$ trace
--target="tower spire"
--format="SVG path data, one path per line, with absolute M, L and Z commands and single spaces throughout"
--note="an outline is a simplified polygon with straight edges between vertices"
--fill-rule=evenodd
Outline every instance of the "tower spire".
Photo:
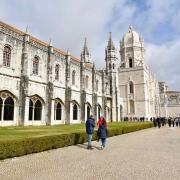
M 112 34 L 113 33 L 109 32 L 109 39 L 107 49 L 110 50 L 115 50 L 115 47 L 112 40 Z
M 83 52 L 81 52 L 85 55 L 89 55 L 90 54 L 87 46 L 87 38 L 85 37 L 84 47 L 83 48 Z
M 89 62 L 87 63 L 91 62 L 91 56 L 89 52 L 89 50 L 87 46 L 87 38 L 85 38 L 84 45 L 83 49 L 81 53 L 81 60 L 84 62 Z
M 29 34 L 29 26 L 27 25 L 25 30 L 25 34 Z

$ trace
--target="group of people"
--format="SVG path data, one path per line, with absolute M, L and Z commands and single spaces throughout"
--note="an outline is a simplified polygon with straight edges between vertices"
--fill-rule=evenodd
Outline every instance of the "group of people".
M 156 118 L 154 117 L 150 119 L 153 123 L 155 127 L 161 128 L 161 126 L 165 126 L 168 122 L 168 126 L 171 127 L 171 126 L 174 127 L 176 126 L 177 128 L 179 126 L 180 128 L 180 117 L 173 118 L 171 117 L 165 118 L 167 117 L 158 117 Z
M 106 146 L 106 141 L 108 134 L 107 123 L 104 117 L 102 116 L 101 116 L 97 123 L 98 128 L 98 132 L 97 133 L 98 139 L 97 139 L 98 141 L 101 140 L 101 149 L 104 149 Z M 92 115 L 89 115 L 91 116 L 87 119 L 86 124 L 86 131 L 88 140 L 88 144 L 87 149 L 93 149 L 92 146 L 92 139 L 94 132 L 95 125 L 95 121 Z

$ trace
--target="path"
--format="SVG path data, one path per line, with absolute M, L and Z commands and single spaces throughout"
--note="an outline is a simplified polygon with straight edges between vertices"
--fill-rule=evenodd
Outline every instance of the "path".
M 78 145 L 49 151 L 6 160 L 0 162 L 0 179 L 4 180 L 70 180 L 72 179 L 77 180 L 81 179 L 88 180 L 128 180 L 152 180 L 150 179 L 159 180 L 180 180 L 180 128 L 170 128 L 166 127 L 161 129 L 153 128 L 114 137 L 108 139 L 108 147 L 103 150 L 99 150 L 99 142 L 93 142 L 94 146 L 94 150 L 86 150 L 86 145 Z

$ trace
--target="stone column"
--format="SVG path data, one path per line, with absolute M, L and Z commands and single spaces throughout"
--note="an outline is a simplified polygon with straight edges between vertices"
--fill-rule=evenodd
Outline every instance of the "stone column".
M 46 114 L 45 120 L 46 124 L 47 125 L 51 125 L 51 120 L 52 106 L 52 102 L 51 102 L 53 98 L 54 88 L 53 79 L 52 75 L 54 74 L 52 72 L 54 67 L 53 66 L 53 49 L 51 41 L 50 41 L 48 49 L 48 53 L 47 66 L 47 77 L 46 94 L 46 104 L 44 109 Z
M 92 74 L 92 114 L 95 119 L 96 122 L 97 120 L 97 100 L 96 85 L 96 73 L 94 64 L 93 63 Z
M 28 125 L 29 117 L 29 97 L 26 97 L 25 104 L 25 110 L 24 121 L 24 125 Z
M 70 77 L 70 68 L 71 56 L 68 50 L 66 57 L 66 76 L 65 74 L 66 82 L 65 97 L 65 124 L 70 124 L 70 108 L 71 96 Z
M 19 110 L 20 115 L 19 113 L 19 118 L 20 120 L 18 124 L 20 125 L 24 125 L 25 115 L 25 106 L 26 98 L 28 95 L 29 78 L 28 69 L 29 68 L 28 61 L 28 57 L 29 41 L 29 36 L 27 33 L 24 35 L 23 44 L 22 52 L 21 65 L 22 65 L 21 70 L 20 89 L 19 104 L 20 112 Z

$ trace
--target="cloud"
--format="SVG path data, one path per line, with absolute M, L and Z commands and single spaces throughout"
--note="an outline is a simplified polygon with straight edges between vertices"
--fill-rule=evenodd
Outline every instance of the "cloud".
M 179 52 L 180 46 L 180 39 L 177 39 L 177 40 L 161 45 L 147 44 L 146 56 L 146 60 L 147 62 L 150 66 L 152 71 L 155 72 L 156 75 L 159 79 L 160 80 L 168 82 L 168 84 L 167 84 L 170 88 L 172 90 L 178 90 L 179 87 L 178 84 L 180 81 L 180 74 L 179 70 L 180 64 L 180 50 Z
M 177 67 L 179 63 L 178 59 L 180 55 L 178 51 L 180 39 L 178 38 L 180 31 L 178 24 L 180 20 L 180 4 L 179 0 L 149 0 L 145 1 L 141 0 L 111 0 L 107 1 L 101 0 L 93 0 L 89 1 L 85 0 L 53 0 L 49 1 L 45 0 L 15 0 L 10 3 L 6 0 L 1 0 L 0 13 L 2 20 L 19 28 L 24 31 L 27 24 L 30 26 L 30 33 L 40 39 L 47 42 L 52 38 L 54 46 L 65 51 L 69 48 L 72 55 L 79 57 L 83 44 L 84 38 L 88 37 L 88 45 L 92 55 L 92 57 L 97 67 L 101 67 L 105 66 L 105 55 L 104 51 L 108 40 L 108 32 L 112 30 L 112 36 L 117 48 L 119 49 L 119 42 L 124 34 L 128 29 L 128 25 L 133 25 L 136 30 L 144 37 L 147 54 L 147 61 L 157 76 L 159 78 L 167 82 L 167 83 L 171 88 L 180 89 L 180 84 L 177 83 L 179 79 Z

